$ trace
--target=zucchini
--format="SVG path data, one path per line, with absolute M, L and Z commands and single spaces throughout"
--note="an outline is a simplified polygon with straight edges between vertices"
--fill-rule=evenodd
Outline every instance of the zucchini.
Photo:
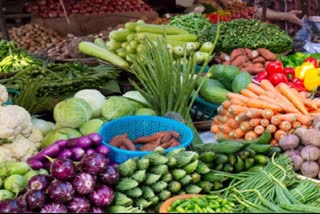
M 107 49 L 106 48 L 106 44 L 101 38 L 97 38 L 94 40 L 94 44 L 98 45 L 99 47 Z
M 270 148 L 266 155 L 269 157 L 271 157 L 275 152 L 277 154 L 282 152 L 281 148 L 276 146 L 274 146 Z
M 215 152 L 209 151 L 208 152 L 204 152 L 199 155 L 199 160 L 200 160 L 206 163 L 210 163 L 214 161 L 212 160 L 214 160 L 216 156 L 214 155 L 216 155 Z
M 256 155 L 254 158 L 256 163 L 263 165 L 266 165 L 269 161 L 270 160 L 269 157 L 262 155 Z
M 260 137 L 254 140 L 248 142 L 251 144 L 269 144 L 271 139 L 271 133 L 269 131 L 265 131 Z
M 141 24 L 143 25 L 137 25 L 135 28 L 136 31 L 139 32 L 145 32 L 154 33 L 163 34 L 163 33 L 171 35 L 174 34 L 188 34 L 189 32 L 185 30 L 174 26 L 166 25 L 147 24 Z
M 244 161 L 245 163 L 245 169 L 247 170 L 253 166 L 255 161 L 254 158 L 249 158 Z
M 229 173 L 233 172 L 234 168 L 231 164 L 225 164 L 223 170 L 225 172 L 229 172 Z
M 135 31 L 135 29 L 138 25 L 142 25 L 145 23 L 133 22 L 127 22 L 125 25 L 125 29 L 132 31 Z
M 243 148 L 248 144 L 232 140 L 226 140 L 218 143 L 199 144 L 194 146 L 194 150 L 198 152 L 211 151 L 220 154 L 232 154 L 239 151 L 239 150 Z
M 129 67 L 128 63 L 119 56 L 113 53 L 106 49 L 100 47 L 93 43 L 84 41 L 79 43 L 79 51 L 87 55 L 96 57 L 103 60 L 110 62 L 112 64 L 116 65 L 120 67 L 128 68 Z
M 109 50 L 116 50 L 120 48 L 121 48 L 121 43 L 114 40 L 110 40 L 106 42 L 106 48 Z
M 121 29 L 123 30 L 116 30 L 109 33 L 109 38 L 116 41 L 120 42 L 124 42 L 127 41 L 127 36 L 131 34 L 133 34 L 133 32 L 126 29 Z
M 116 50 L 116 54 L 122 58 L 125 59 L 127 55 L 127 53 L 126 49 L 122 48 L 120 48 Z
M 218 175 L 216 174 L 218 173 L 211 171 L 209 172 L 208 173 L 204 175 L 203 179 L 204 181 L 213 182 L 211 183 L 218 181 L 220 181 L 226 178 L 222 177 L 224 176 Z
M 263 165 L 256 165 L 248 169 L 249 172 L 258 172 L 262 170 L 265 166 Z
M 228 160 L 229 164 L 234 165 L 235 164 L 237 160 L 235 155 L 231 154 L 228 155 Z

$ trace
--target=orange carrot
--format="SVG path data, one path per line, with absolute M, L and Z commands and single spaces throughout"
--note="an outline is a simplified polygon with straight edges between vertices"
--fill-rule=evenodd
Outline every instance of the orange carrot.
M 228 119 L 228 116 L 224 115 L 225 116 L 222 116 L 220 121 L 221 123 L 225 123 Z
M 277 140 L 273 138 L 272 140 L 271 138 L 270 144 L 273 146 L 278 146 L 279 144 L 278 145 L 278 140 Z
M 266 129 L 267 130 L 271 133 L 275 133 L 277 131 L 277 127 L 275 125 L 271 124 L 267 126 Z
M 240 95 L 243 95 L 247 97 L 253 98 L 257 98 L 259 96 L 255 94 L 255 93 L 248 89 L 242 89 L 240 93 L 242 94 Z
M 250 125 L 249 121 L 243 121 L 242 123 L 241 121 L 240 128 L 241 130 L 245 132 L 249 131 L 253 129 L 253 126 Z
M 218 125 L 219 124 L 221 123 L 221 117 L 223 116 L 219 115 L 216 115 L 213 119 L 213 123 Z
M 261 95 L 257 98 L 260 99 L 263 101 L 273 104 L 278 106 L 282 109 L 285 107 L 279 103 L 280 102 L 276 100 L 276 99 L 266 95 Z
M 230 100 L 235 99 L 237 99 L 245 103 L 248 101 L 248 98 L 240 94 L 235 93 L 231 92 L 230 91 L 227 95 L 227 96 Z
M 311 99 L 307 98 L 305 99 L 303 99 L 303 101 L 306 107 L 311 107 L 309 108 L 317 110 L 318 108 L 318 106 L 314 103 L 313 103 Z
M 229 114 L 234 115 L 234 116 L 239 114 L 243 112 L 245 112 L 249 109 L 247 107 L 238 105 L 233 105 L 233 104 L 229 107 L 228 112 Z
M 253 131 L 248 131 L 245 135 L 244 139 L 247 140 L 251 141 L 252 140 L 259 138 L 258 137 L 257 133 L 256 133 Z
M 287 134 L 284 130 L 279 130 L 281 129 L 277 130 L 274 134 L 274 138 L 277 140 L 281 140 L 280 139 Z
M 270 120 L 271 118 L 274 114 L 272 110 L 270 109 L 264 109 L 262 115 L 263 118 L 266 119 Z
M 241 113 L 235 117 L 235 120 L 239 123 L 250 119 L 246 114 L 246 112 L 243 112 Z
M 220 129 L 219 131 L 218 125 L 214 125 L 216 124 L 212 125 L 210 131 L 214 134 L 215 134 L 219 133 Z
M 230 100 L 226 100 L 221 104 L 225 109 L 226 107 L 226 109 L 230 107 L 231 103 Z
M 320 109 L 316 109 L 316 110 L 309 111 L 309 114 L 315 116 L 319 115 L 320 113 Z
M 275 91 L 267 90 L 265 94 L 265 95 L 269 97 L 281 107 L 283 111 L 290 113 L 301 113 L 288 99 L 279 92 Z
M 261 119 L 260 124 L 264 127 L 268 127 L 266 126 L 270 125 L 270 120 L 266 119 Z
M 281 123 L 281 119 L 277 116 L 279 115 L 274 115 L 271 119 L 271 124 L 275 125 L 276 126 L 280 124 Z
M 296 121 L 297 119 L 297 115 L 299 114 L 290 113 L 286 113 L 288 114 L 278 114 L 274 116 L 281 121 L 286 121 L 291 122 L 291 123 Z
M 300 100 L 302 99 L 298 99 L 293 91 L 293 90 L 297 90 L 293 88 L 290 88 L 287 84 L 283 83 L 279 83 L 281 84 L 278 84 L 277 88 L 280 92 L 283 95 L 289 99 L 294 105 L 294 106 L 304 114 L 308 114 L 308 112 L 305 106 L 304 105 L 303 101 Z
M 287 121 L 283 121 L 279 124 L 278 128 L 279 126 L 279 129 L 286 131 L 290 130 L 292 127 L 291 123 Z
M 220 105 L 217 109 L 217 113 L 220 115 L 226 115 L 228 112 L 227 108 L 224 108 L 224 107 Z
M 291 128 L 291 129 L 286 132 L 290 134 L 294 133 L 295 129 Z
M 240 100 L 238 99 L 233 99 L 229 101 L 231 102 L 231 104 L 239 105 L 244 106 L 246 106 L 246 104 Z
M 297 128 L 301 127 L 301 123 L 297 121 L 296 121 L 292 123 L 292 128 L 296 129 Z
M 318 107 L 320 107 L 320 98 L 316 98 L 312 99 L 312 102 Z
M 247 103 L 246 103 L 248 107 L 254 108 L 265 109 L 270 109 L 276 112 L 282 111 L 281 110 L 281 108 L 277 105 L 270 103 L 268 103 L 268 102 L 253 98 L 248 98 L 248 99 Z
M 307 99 L 308 97 L 307 92 L 303 91 L 299 92 L 299 93 L 303 98 Z
M 240 128 L 238 128 L 234 130 L 234 137 L 237 138 L 242 138 L 245 134 L 245 132 Z
M 231 127 L 233 129 L 238 128 L 239 127 L 239 123 L 233 118 L 231 118 L 227 121 L 227 125 Z
M 251 90 L 251 91 L 257 95 L 265 94 L 264 93 L 264 91 L 261 87 L 254 83 L 250 83 L 247 87 L 247 89 Z
M 265 79 L 263 79 L 260 83 L 260 87 L 266 91 L 268 90 L 271 91 L 276 92 L 276 89 L 269 80 Z
M 259 135 L 263 134 L 265 130 L 265 128 L 261 125 L 259 125 L 254 128 L 254 132 Z
M 222 125 L 218 125 L 218 129 L 222 132 L 226 134 L 227 134 L 232 131 L 232 128 L 226 124 L 220 124 Z
M 222 139 L 230 139 L 230 136 L 227 134 L 225 134 L 221 132 L 220 132 L 216 134 L 215 137 L 217 140 Z
M 253 118 L 255 119 L 251 119 L 249 122 L 249 124 L 253 127 L 260 125 L 260 123 L 261 119 L 259 118 Z
M 249 108 L 246 114 L 249 118 L 261 118 L 262 116 L 263 111 L 262 109 L 250 108 Z
M 301 123 L 301 125 L 310 126 L 312 123 L 313 117 L 310 115 L 306 115 L 298 114 L 297 117 L 297 121 Z

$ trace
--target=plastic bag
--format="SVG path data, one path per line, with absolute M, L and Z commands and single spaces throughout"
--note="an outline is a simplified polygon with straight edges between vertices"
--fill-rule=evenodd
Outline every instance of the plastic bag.
M 302 23 L 301 28 L 296 34 L 295 38 L 295 42 L 303 42 L 303 51 L 307 53 L 316 53 L 320 52 L 320 44 L 312 42 L 311 40 L 313 33 L 312 28 L 306 17 L 303 17 L 302 19 Z

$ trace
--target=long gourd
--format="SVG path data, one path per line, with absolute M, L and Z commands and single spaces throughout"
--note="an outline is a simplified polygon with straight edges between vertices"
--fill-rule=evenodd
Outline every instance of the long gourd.
M 102 48 L 98 46 L 93 43 L 84 41 L 79 43 L 79 51 L 87 55 L 95 57 L 109 62 L 120 67 L 127 68 L 129 67 L 128 63 L 123 59 L 117 55 L 111 52 L 106 49 Z
M 163 34 L 161 33 L 170 34 L 188 34 L 189 32 L 183 29 L 173 26 L 165 25 L 147 24 L 143 24 L 141 25 L 137 25 L 135 29 L 138 32 L 145 32 L 156 33 Z
M 136 38 L 139 40 L 143 40 L 145 37 L 154 38 L 158 38 L 162 36 L 166 36 L 164 37 L 168 40 L 172 40 L 188 42 L 196 42 L 197 40 L 197 36 L 193 34 L 188 33 L 186 34 L 181 34 L 169 35 L 153 33 L 141 32 L 136 34 Z

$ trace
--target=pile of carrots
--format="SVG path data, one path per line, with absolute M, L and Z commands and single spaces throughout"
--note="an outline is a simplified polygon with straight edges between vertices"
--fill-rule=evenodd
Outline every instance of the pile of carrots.
M 132 141 L 128 138 L 128 134 L 126 133 L 113 137 L 109 143 L 111 145 L 119 148 L 122 149 L 134 151 L 136 150 L 145 151 L 153 150 L 157 147 L 161 147 L 165 149 L 174 147 L 180 145 L 179 138 L 180 138 L 180 134 L 178 132 L 174 131 L 161 131 L 163 132 L 158 132 L 148 136 L 143 136 L 136 139 Z
M 255 50 L 250 49 L 246 48 L 236 48 L 238 49 L 234 49 L 228 56 L 226 53 L 221 53 L 221 55 L 215 59 L 220 64 L 229 65 L 233 65 L 239 67 L 240 71 L 246 71 L 253 75 L 255 75 L 264 70 L 267 63 L 269 62 L 276 61 L 277 59 L 276 55 L 267 49 L 263 48 L 259 48 Z
M 228 92 L 228 99 L 219 106 L 218 111 L 218 115 L 213 118 L 213 122 L 211 128 L 211 132 L 215 134 L 216 138 L 247 140 L 252 140 L 257 138 L 267 130 L 272 134 L 271 145 L 277 145 L 279 139 L 288 133 L 292 133 L 297 127 L 310 127 L 314 116 L 320 113 L 320 99 L 310 99 L 305 92 L 299 92 L 295 89 L 284 83 L 281 83 L 275 87 L 267 80 L 262 80 L 260 85 L 250 83 L 247 88 L 242 90 L 240 94 Z

